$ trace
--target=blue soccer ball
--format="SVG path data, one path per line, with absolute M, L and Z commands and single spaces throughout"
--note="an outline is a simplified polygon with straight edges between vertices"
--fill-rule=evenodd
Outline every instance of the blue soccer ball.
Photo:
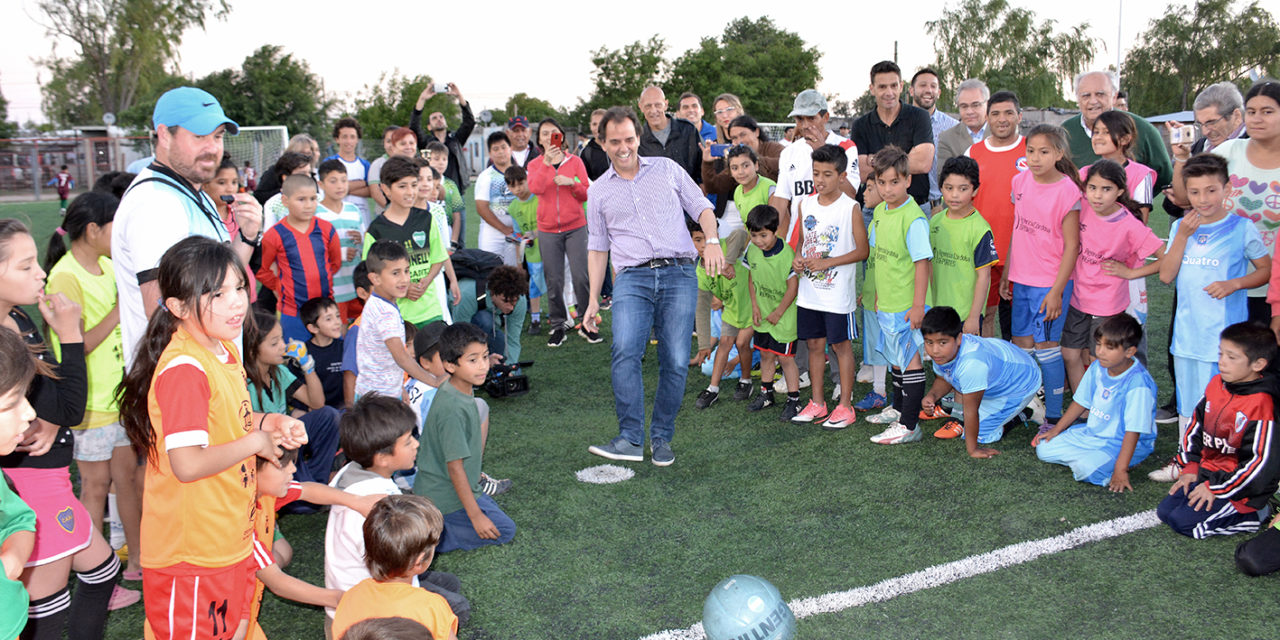
M 748 575 L 734 575 L 722 581 L 714 587 L 704 603 L 703 628 L 709 640 L 790 640 L 795 636 L 796 621 L 793 613 L 774 585 L 761 578 Z

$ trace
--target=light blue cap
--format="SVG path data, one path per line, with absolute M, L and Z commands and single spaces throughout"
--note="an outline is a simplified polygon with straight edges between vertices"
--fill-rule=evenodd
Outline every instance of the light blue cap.
M 157 101 L 153 114 L 153 126 L 164 125 L 168 127 L 177 126 L 187 130 L 197 135 L 209 135 L 220 125 L 226 125 L 226 131 L 233 135 L 238 133 L 239 125 L 227 117 L 217 99 L 206 91 L 193 87 L 179 87 L 166 92 Z

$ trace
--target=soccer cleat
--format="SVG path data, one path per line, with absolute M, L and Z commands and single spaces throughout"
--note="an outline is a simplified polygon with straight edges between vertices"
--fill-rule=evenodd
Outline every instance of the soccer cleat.
M 808 371 L 799 373 L 797 390 L 809 387 L 811 383 Z M 774 391 L 780 393 L 785 393 L 789 391 L 786 386 L 785 378 L 780 378 L 774 382 Z
M 513 482 L 509 479 L 495 479 L 481 471 L 479 483 L 480 487 L 482 493 L 489 496 L 494 496 L 502 494 L 510 490 Z
M 828 414 L 825 403 L 820 405 L 810 400 L 801 412 L 791 418 L 791 422 L 802 423 L 808 423 L 824 419 Z
M 142 596 L 141 592 L 137 590 L 132 590 L 116 585 L 109 599 L 107 607 L 108 611 L 112 611 L 131 606 L 141 600 Z
M 935 403 L 932 411 L 922 409 L 919 413 L 919 420 L 925 421 L 941 419 L 950 417 L 950 414 L 942 407 L 940 403 Z
M 941 428 L 934 432 L 934 437 L 941 439 L 952 439 L 964 436 L 964 428 L 962 423 L 956 420 L 952 419 L 946 421 Z
M 749 378 L 747 381 L 741 381 L 737 384 L 732 398 L 736 401 L 744 401 L 750 398 L 753 385 Z
M 854 410 L 848 407 L 839 404 L 834 411 L 832 411 L 827 420 L 822 423 L 823 430 L 839 430 L 853 425 L 856 420 L 856 414 Z
M 672 464 L 675 459 L 670 443 L 663 440 L 651 440 L 651 462 L 656 466 L 664 467 Z
M 1029 423 L 1040 424 L 1046 423 L 1046 407 L 1044 399 L 1038 395 L 1032 399 L 1022 413 L 1026 418 Z M 1030 411 L 1028 416 L 1028 408 Z
M 1168 407 L 1162 407 L 1155 412 L 1155 423 L 1164 424 L 1176 423 L 1179 417 L 1177 411 Z
M 776 404 L 776 400 L 773 391 L 758 393 L 748 406 L 748 410 L 753 412 L 758 411 Z
M 888 403 L 887 398 L 873 391 L 863 397 L 859 402 L 854 405 L 854 409 L 861 411 L 869 411 L 875 409 L 880 409 L 886 407 Z
M 706 409 L 716 402 L 718 398 L 718 391 L 713 391 L 709 389 L 704 389 L 698 396 L 695 402 L 695 407 L 699 409 Z
M 886 430 L 870 438 L 871 442 L 884 445 L 893 445 L 920 441 L 922 438 L 922 429 L 918 428 L 910 430 L 900 423 L 894 421 Z
M 801 410 L 800 401 L 797 399 L 792 399 L 788 398 L 785 403 L 779 419 L 784 422 L 791 422 L 795 416 L 797 416 Z
M 874 376 L 873 367 L 864 363 L 858 370 L 856 374 L 855 381 L 858 383 L 872 383 L 874 380 Z
M 611 460 L 626 461 L 643 461 L 643 450 L 641 445 L 631 443 L 620 436 L 603 446 L 592 445 L 587 450 L 591 453 Z
M 603 311 L 611 309 L 612 304 L 612 300 L 611 296 L 602 296 L 598 308 Z
M 565 340 L 565 330 L 561 327 L 557 327 L 550 332 L 547 344 L 548 347 L 555 348 L 561 346 Z
M 531 321 L 529 329 L 529 335 L 539 335 L 541 332 L 541 321 L 535 320 Z
M 591 344 L 596 344 L 602 342 L 602 340 L 599 336 L 598 332 L 588 330 L 584 327 L 578 328 L 578 334 L 587 342 Z
M 1169 483 L 1173 483 L 1180 477 L 1182 468 L 1175 462 L 1171 462 L 1166 465 L 1148 474 L 1149 479 L 1156 482 Z
M 871 424 L 889 424 L 894 423 L 900 419 L 901 415 L 899 411 L 891 407 L 885 407 L 880 413 L 866 417 L 866 421 Z

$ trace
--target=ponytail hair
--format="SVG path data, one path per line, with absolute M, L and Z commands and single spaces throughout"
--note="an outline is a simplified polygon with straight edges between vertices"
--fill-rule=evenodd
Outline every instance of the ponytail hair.
M 1055 169 L 1069 178 L 1083 193 L 1084 185 L 1080 178 L 1079 173 L 1071 158 L 1071 152 L 1068 134 L 1061 126 L 1048 124 L 1038 124 L 1027 133 L 1026 138 L 1028 142 L 1034 137 L 1043 136 L 1047 142 L 1061 153 L 1061 157 L 1055 164 Z
M 273 366 L 264 375 L 259 364 L 258 350 L 272 329 L 280 323 L 274 312 L 259 309 L 255 309 L 251 317 L 247 318 L 243 326 L 243 363 L 248 379 L 254 386 L 259 406 L 263 406 L 263 393 L 272 394 L 277 381 L 278 369 Z
M 160 305 L 148 322 L 144 336 L 137 347 L 132 368 L 127 371 L 117 390 L 120 418 L 135 453 L 155 462 L 156 439 L 149 415 L 148 397 L 159 360 L 182 321 L 171 313 L 163 302 L 168 299 L 176 299 L 193 312 L 195 323 L 200 324 L 200 315 L 211 302 L 206 296 L 221 289 L 229 269 L 237 274 L 242 285 L 247 284 L 244 268 L 239 258 L 227 245 L 202 236 L 194 236 L 183 239 L 166 251 L 160 261 L 157 280 L 161 297 Z
M 44 270 L 48 273 L 69 250 L 63 236 L 67 236 L 71 243 L 81 239 L 91 223 L 103 227 L 112 222 L 119 202 L 115 196 L 109 193 L 98 191 L 89 191 L 78 196 L 72 201 L 67 209 L 61 225 L 50 237 L 45 259 Z
M 1117 201 L 1134 216 L 1141 221 L 1140 205 L 1131 197 L 1127 183 L 1127 176 L 1125 170 L 1118 164 L 1113 161 L 1105 159 L 1100 159 L 1088 168 L 1085 180 L 1086 182 L 1096 176 L 1112 183 L 1118 188 L 1119 194 Z

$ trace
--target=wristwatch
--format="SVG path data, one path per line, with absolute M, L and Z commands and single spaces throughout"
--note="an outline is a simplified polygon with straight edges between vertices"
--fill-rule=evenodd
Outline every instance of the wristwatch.
M 244 235 L 242 230 L 239 233 L 240 239 L 246 244 L 252 247 L 257 248 L 260 244 L 263 234 L 261 228 L 255 239 L 251 240 Z

